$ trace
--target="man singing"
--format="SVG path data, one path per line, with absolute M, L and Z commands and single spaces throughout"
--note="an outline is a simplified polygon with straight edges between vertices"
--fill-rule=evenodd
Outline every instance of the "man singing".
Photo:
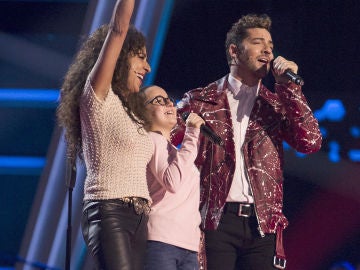
M 181 142 L 186 127 L 180 116 L 185 112 L 195 112 L 202 116 L 206 123 L 223 139 L 224 147 L 215 144 L 202 135 L 199 153 L 195 162 L 201 172 L 201 201 L 200 208 L 205 239 L 207 266 L 208 270 L 231 269 L 242 270 L 268 270 L 276 268 L 285 269 L 286 261 L 282 243 L 282 232 L 289 223 L 283 213 L 283 164 L 284 160 L 283 140 L 301 153 L 311 153 L 320 150 L 322 139 L 318 124 L 302 92 L 301 86 L 292 82 L 287 74 L 290 70 L 296 76 L 298 68 L 297 64 L 280 56 L 274 59 L 272 38 L 270 33 L 271 19 L 266 15 L 250 15 L 242 16 L 227 33 L 225 47 L 230 73 L 205 87 L 192 90 L 186 93 L 178 105 L 179 112 L 178 125 L 171 136 L 174 144 Z M 271 70 L 276 82 L 274 88 L 275 92 L 270 91 L 262 84 L 262 80 Z

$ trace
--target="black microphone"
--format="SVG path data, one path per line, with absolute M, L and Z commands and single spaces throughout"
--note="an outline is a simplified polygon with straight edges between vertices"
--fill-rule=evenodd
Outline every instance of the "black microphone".
M 200 127 L 200 132 L 205 136 L 212 142 L 220 146 L 224 146 L 224 142 L 223 141 L 210 127 L 205 125 L 206 124 L 202 124 Z M 191 112 L 184 112 L 181 116 L 184 122 L 185 122 L 188 117 L 190 113 Z
M 304 81 L 300 76 L 289 69 L 288 69 L 284 72 L 284 76 L 285 74 L 289 80 L 290 78 L 290 81 L 298 85 L 302 86 L 304 85 Z M 271 62 L 271 66 L 273 69 L 273 64 L 274 58 Z
M 288 77 L 291 81 L 292 82 L 298 85 L 303 86 L 304 84 L 304 80 L 297 74 L 296 74 L 289 69 L 287 70 L 286 70 L 284 74 Z

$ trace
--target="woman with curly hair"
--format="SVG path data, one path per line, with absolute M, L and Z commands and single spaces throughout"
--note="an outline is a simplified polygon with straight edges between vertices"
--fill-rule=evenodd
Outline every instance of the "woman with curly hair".
M 68 156 L 73 162 L 78 155 L 84 160 L 86 167 L 82 224 L 83 235 L 89 250 L 93 256 L 98 269 L 142 269 L 147 239 L 147 226 L 150 198 L 146 180 L 146 166 L 153 153 L 153 144 L 147 133 L 142 130 L 140 123 L 130 110 L 132 97 L 139 91 L 145 74 L 151 71 L 147 58 L 144 36 L 129 24 L 134 8 L 134 0 L 117 0 L 109 25 L 102 26 L 86 40 L 66 75 L 61 92 L 61 99 L 57 113 L 60 126 L 65 129 L 65 135 L 68 145 Z

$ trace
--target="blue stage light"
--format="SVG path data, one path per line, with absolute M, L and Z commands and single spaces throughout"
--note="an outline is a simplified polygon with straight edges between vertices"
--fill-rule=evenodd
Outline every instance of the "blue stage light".
M 45 166 L 46 158 L 40 157 L 36 157 L 14 156 L 0 156 L 0 174 L 17 175 L 37 175 L 41 174 L 41 172 L 44 166 Z
M 60 91 L 55 89 L 0 89 L 0 107 L 24 107 L 45 108 L 56 108 L 58 104 Z
M 319 120 L 319 122 L 326 120 L 334 122 L 338 122 L 342 121 L 346 114 L 346 111 L 344 106 L 341 100 L 337 99 L 330 99 L 326 101 L 325 102 L 322 108 L 314 112 L 314 116 Z
M 360 138 L 360 127 L 358 126 L 353 126 L 351 127 L 350 128 L 350 134 L 355 138 Z
M 360 149 L 351 149 L 353 150 L 349 150 L 348 155 L 350 160 L 356 162 L 360 162 Z

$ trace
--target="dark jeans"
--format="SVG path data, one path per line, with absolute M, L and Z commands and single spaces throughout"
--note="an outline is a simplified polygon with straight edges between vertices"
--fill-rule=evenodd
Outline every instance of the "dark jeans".
M 223 213 L 218 229 L 214 231 L 210 230 L 205 230 L 205 242 L 207 261 L 207 270 L 217 270 L 221 269 L 226 270 L 272 270 L 277 269 L 272 265 L 275 252 L 275 235 L 271 234 L 266 235 L 262 238 L 257 230 L 257 222 L 255 216 L 249 217 L 240 217 L 233 213 Z
M 147 234 L 147 226 L 148 216 L 144 214 L 140 215 L 136 214 L 132 205 L 115 199 L 116 200 L 90 201 L 83 204 L 82 230 L 84 238 L 89 250 L 93 256 L 98 269 L 107 270 L 138 270 L 143 269 L 146 246 Z
M 199 265 L 197 256 L 197 252 L 185 249 L 172 245 L 161 242 L 155 241 L 148 241 L 146 255 L 146 259 L 145 270 L 199 270 Z

